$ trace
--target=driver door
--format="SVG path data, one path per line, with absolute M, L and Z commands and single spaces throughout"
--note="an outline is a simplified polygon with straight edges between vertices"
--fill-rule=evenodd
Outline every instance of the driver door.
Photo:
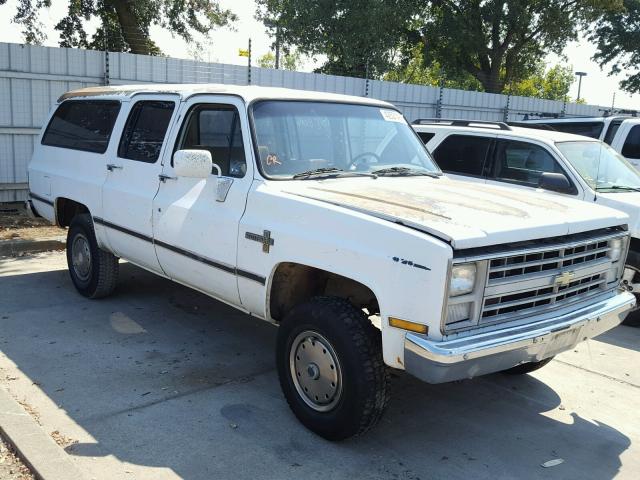
M 239 223 L 245 209 L 246 199 L 253 177 L 248 125 L 242 102 L 234 96 L 212 96 L 196 97 L 186 102 L 181 112 L 183 122 L 170 145 L 175 147 L 165 156 L 159 190 L 153 205 L 155 246 L 159 262 L 167 276 L 174 280 L 187 285 L 232 304 L 240 305 L 236 273 L 237 244 Z M 173 152 L 182 149 L 204 149 L 211 153 L 213 163 L 219 167 L 227 185 L 226 195 L 220 196 L 217 188 L 218 184 L 215 174 L 205 179 L 177 177 L 172 164 Z

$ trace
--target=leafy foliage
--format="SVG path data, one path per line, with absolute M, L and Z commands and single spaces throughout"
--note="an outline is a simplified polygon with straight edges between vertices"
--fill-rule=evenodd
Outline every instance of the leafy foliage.
M 326 62 L 317 70 L 323 73 L 363 77 L 368 73 L 370 77 L 379 77 L 391 67 L 395 50 L 404 36 L 408 32 L 413 14 L 417 11 L 419 3 L 414 0 L 257 0 L 258 10 L 256 17 L 263 22 L 273 37 L 284 45 L 294 45 L 302 54 L 326 56 Z
M 620 87 L 630 93 L 640 93 L 640 70 L 638 66 L 640 62 L 640 0 L 624 0 L 622 9 L 606 12 L 597 20 L 595 28 L 591 32 L 589 39 L 597 45 L 597 51 L 593 59 L 603 67 L 610 64 L 610 74 L 618 74 L 624 69 L 632 70 L 636 73 L 629 74 L 627 78 L 620 82 Z
M 507 84 L 513 84 L 535 73 L 539 60 L 549 53 L 560 54 L 568 42 L 576 38 L 579 26 L 591 20 L 605 9 L 617 8 L 622 0 L 459 0 L 433 0 L 428 2 L 421 15 L 421 24 L 416 30 L 416 37 L 422 41 L 424 54 L 428 65 L 436 60 L 449 75 L 458 75 L 464 72 L 469 73 L 481 83 L 486 92 L 501 93 Z
M 299 68 L 301 61 L 301 57 L 298 51 L 292 51 L 294 52 L 285 53 L 281 58 L 281 68 L 285 70 L 295 71 Z M 275 54 L 272 52 L 268 52 L 258 59 L 258 66 L 264 68 L 275 68 Z
M 233 13 L 220 7 L 217 1 L 199 0 L 90 0 L 69 0 L 67 14 L 55 27 L 60 33 L 60 46 L 100 49 L 108 48 L 112 51 L 126 51 L 143 54 L 161 54 L 160 50 L 150 38 L 149 31 L 152 25 L 163 27 L 189 42 L 194 42 L 194 33 L 206 34 L 215 28 L 227 25 L 237 19 Z M 20 0 L 13 21 L 22 25 L 26 43 L 41 43 L 44 38 L 38 16 L 40 9 L 50 6 L 51 0 Z M 89 36 L 84 27 L 86 22 L 96 18 L 101 19 L 101 25 L 94 35 Z M 0 0 L 0 5 L 6 4 L 6 0 Z
M 552 100 L 565 100 L 569 101 L 568 92 L 575 79 L 573 68 L 568 66 L 556 65 L 547 70 L 545 64 L 540 62 L 532 75 L 512 85 L 507 86 L 506 91 L 513 95 L 531 97 Z

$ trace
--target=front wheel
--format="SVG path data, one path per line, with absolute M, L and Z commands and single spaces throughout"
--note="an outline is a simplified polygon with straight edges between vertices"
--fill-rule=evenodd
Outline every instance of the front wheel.
M 283 321 L 278 332 L 276 359 L 280 383 L 287 401 L 296 417 L 308 428 L 328 440 L 340 440 L 366 432 L 379 421 L 389 400 L 388 374 L 382 356 L 380 333 L 363 313 L 346 300 L 330 297 L 318 297 L 294 308 Z
M 622 279 L 622 284 L 635 295 L 636 300 L 639 304 L 629 313 L 623 322 L 624 324 L 632 326 L 640 326 L 640 253 L 629 250 Z
M 527 374 L 540 369 L 549 363 L 555 357 L 551 357 L 537 362 L 530 362 L 519 365 L 503 371 L 503 373 L 511 375 L 520 375 Z

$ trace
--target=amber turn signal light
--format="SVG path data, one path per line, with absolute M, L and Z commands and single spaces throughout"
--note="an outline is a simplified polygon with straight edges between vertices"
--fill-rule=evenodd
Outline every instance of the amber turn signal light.
M 389 317 L 388 322 L 389 320 L 389 325 L 398 328 L 418 333 L 424 334 L 428 334 L 428 326 L 408 321 L 393 317 Z

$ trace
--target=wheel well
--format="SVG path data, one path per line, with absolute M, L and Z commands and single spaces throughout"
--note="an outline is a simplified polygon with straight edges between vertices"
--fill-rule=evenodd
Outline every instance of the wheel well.
M 323 295 L 344 298 L 359 308 L 366 308 L 370 315 L 379 314 L 379 305 L 376 297 L 372 290 L 363 284 L 352 279 L 324 270 L 295 263 L 284 262 L 278 266 L 272 280 L 269 299 L 269 305 L 271 318 L 279 322 L 291 308 L 316 296 Z
M 62 227 L 68 227 L 75 216 L 84 213 L 89 213 L 88 207 L 76 201 L 65 198 L 58 198 L 56 201 L 56 224 Z
M 640 252 L 640 239 L 632 237 L 631 236 L 630 249 L 630 250 L 636 252 Z

